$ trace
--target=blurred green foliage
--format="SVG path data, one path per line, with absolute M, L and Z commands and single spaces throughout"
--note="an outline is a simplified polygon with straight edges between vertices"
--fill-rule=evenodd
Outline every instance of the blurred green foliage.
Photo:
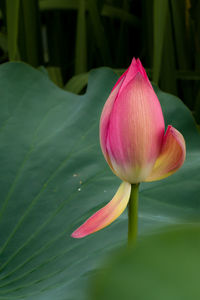
M 200 244 L 200 227 L 194 225 L 189 227 L 183 226 L 172 227 L 169 231 L 164 233 L 150 236 L 138 243 L 135 248 L 124 249 L 115 256 L 113 255 L 106 267 L 99 272 L 97 277 L 92 286 L 93 293 L 92 300 L 122 300 L 120 299 L 132 300 L 136 299 L 141 300 L 173 300 L 171 299 L 179 300 L 200 299 L 199 278 L 199 274 L 200 262 L 199 258 Z
M 67 82 L 72 76 L 85 73 L 92 68 L 104 65 L 114 68 L 127 68 L 133 56 L 140 57 L 144 66 L 150 70 L 151 79 L 164 90 L 179 96 L 194 113 L 198 123 L 200 120 L 200 0 L 118 0 L 1 0 L 0 5 L 0 62 L 19 60 L 24 61 L 35 67 L 43 65 L 47 70 L 51 79 L 59 86 L 68 88 Z M 83 77 L 87 79 L 87 75 L 75 78 L 82 84 L 74 90 L 79 93 L 83 86 Z

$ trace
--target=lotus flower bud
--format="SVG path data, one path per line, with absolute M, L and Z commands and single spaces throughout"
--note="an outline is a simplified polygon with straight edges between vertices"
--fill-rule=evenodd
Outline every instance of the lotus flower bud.
M 102 113 L 100 123 L 100 142 L 102 151 L 107 162 L 112 170 L 123 182 L 112 200 L 104 207 L 97 212 L 92 216 L 72 234 L 73 237 L 80 238 L 99 230 L 105 227 L 112 222 L 123 212 L 127 205 L 130 197 L 131 189 L 131 185 L 145 181 L 150 181 L 159 180 L 169 176 L 178 170 L 182 165 L 185 159 L 186 152 L 184 139 L 181 133 L 171 126 L 168 126 L 166 133 L 162 110 L 158 99 L 155 93 L 144 69 L 139 59 L 134 58 L 131 64 L 127 70 L 119 79 L 113 88 L 110 95 L 105 104 Z

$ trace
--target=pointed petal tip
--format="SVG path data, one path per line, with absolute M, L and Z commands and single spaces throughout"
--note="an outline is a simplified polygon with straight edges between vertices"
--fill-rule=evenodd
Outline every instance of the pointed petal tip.
M 82 233 L 81 235 L 81 231 L 79 229 L 79 228 L 75 230 L 71 235 L 72 239 L 73 238 L 79 239 L 84 237 L 87 236 Z
M 82 238 L 93 233 L 102 229 L 110 224 L 122 214 L 126 207 L 128 203 L 130 197 L 131 189 L 131 184 L 127 183 L 128 182 L 123 182 L 118 189 L 117 192 L 109 203 L 105 206 L 99 210 L 88 219 L 77 229 L 71 234 L 71 237 L 76 238 Z

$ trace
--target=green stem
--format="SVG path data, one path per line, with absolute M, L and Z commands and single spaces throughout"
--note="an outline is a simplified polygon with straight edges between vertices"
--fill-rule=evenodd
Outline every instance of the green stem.
M 138 198 L 139 184 L 132 184 L 131 187 L 131 193 L 128 208 L 128 243 L 129 245 L 135 243 L 137 238 L 138 224 Z

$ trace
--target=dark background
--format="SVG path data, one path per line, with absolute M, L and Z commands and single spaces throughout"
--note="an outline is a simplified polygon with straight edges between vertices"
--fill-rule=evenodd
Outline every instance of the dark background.
M 76 75 L 73 81 L 79 87 L 75 90 L 80 93 L 87 78 L 87 73 L 90 69 L 102 66 L 108 66 L 114 68 L 119 75 L 129 65 L 133 56 L 140 58 L 151 80 L 164 90 L 180 97 L 192 111 L 198 123 L 200 123 L 200 0 L 91 0 L 0 0 L 0 62 L 13 61 L 23 61 L 35 67 L 39 67 L 43 71 L 47 71 L 50 77 L 56 84 L 65 89 L 69 88 L 68 82 L 70 78 Z

